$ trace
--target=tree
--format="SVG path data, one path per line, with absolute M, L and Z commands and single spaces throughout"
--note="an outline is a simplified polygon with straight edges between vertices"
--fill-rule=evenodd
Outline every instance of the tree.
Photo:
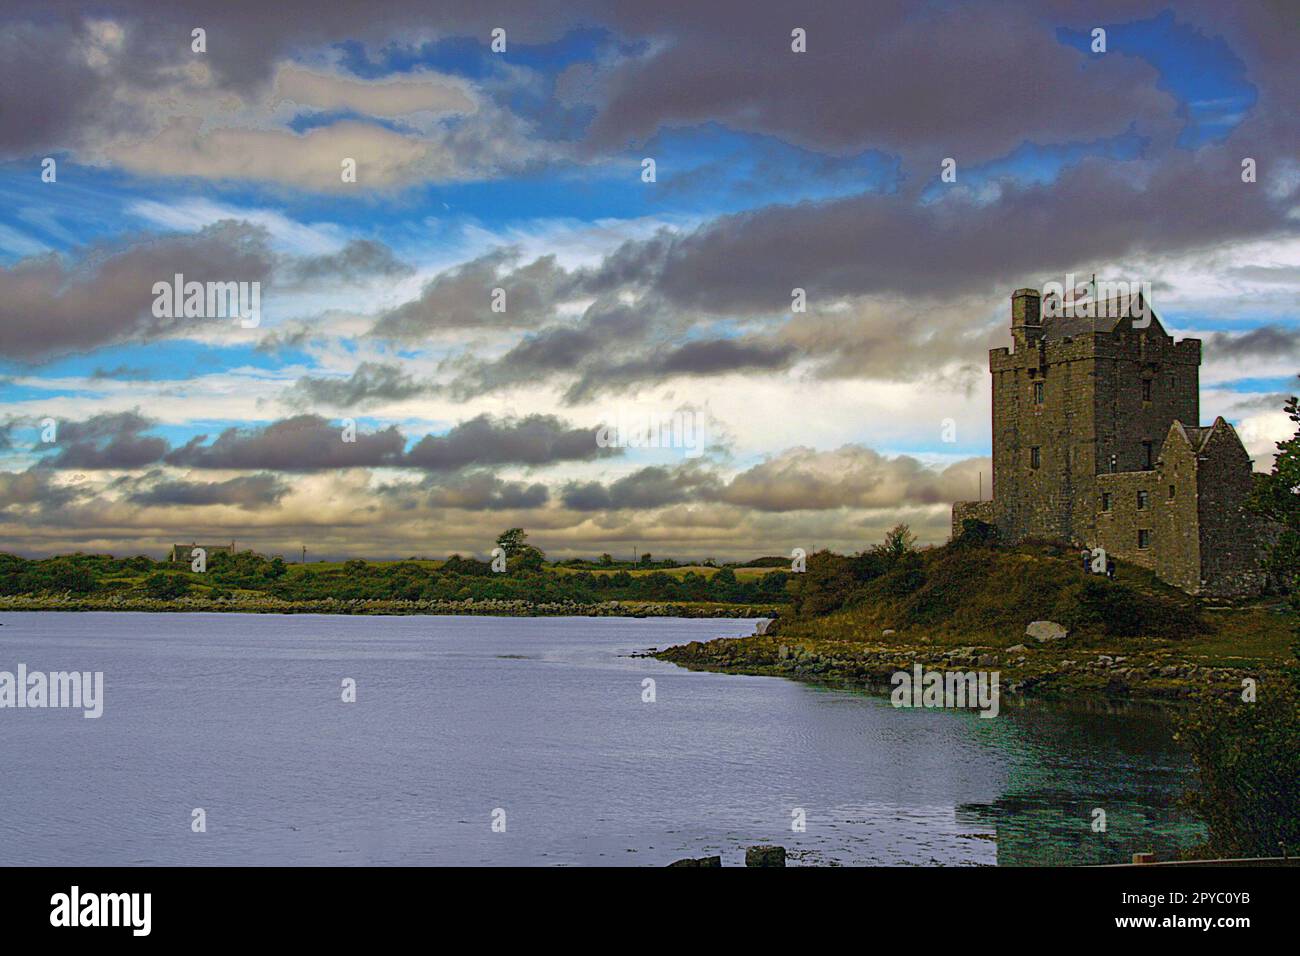
M 609 566 L 613 564 L 613 557 L 608 553 L 601 553 L 599 560 L 599 564 L 603 566 Z
M 1298 637 L 1291 650 L 1298 660 L 1276 678 L 1260 680 L 1253 699 L 1244 693 L 1227 700 L 1207 700 L 1181 721 L 1179 737 L 1191 750 L 1201 785 L 1187 800 L 1209 828 L 1208 852 L 1218 856 L 1277 856 L 1283 848 L 1292 856 L 1300 847 L 1300 699 L 1300 414 L 1297 397 L 1292 395 L 1284 407 L 1297 429 L 1292 438 L 1277 443 L 1278 453 L 1271 473 L 1259 479 L 1248 504 L 1252 511 L 1279 524 L 1281 529 L 1267 563 L 1289 590 L 1293 629 Z
M 508 557 L 507 566 L 508 570 L 512 572 L 521 570 L 534 571 L 541 571 L 545 558 L 543 551 L 530 545 L 525 545 Z
M 527 533 L 521 528 L 511 528 L 501 533 L 496 540 L 496 545 L 502 549 L 508 559 L 521 551 L 527 538 Z
M 1284 409 L 1297 428 L 1294 436 L 1276 444 L 1278 451 L 1271 474 L 1258 478 L 1247 505 L 1250 510 L 1280 526 L 1280 533 L 1267 562 L 1269 569 L 1274 572 L 1289 591 L 1293 610 L 1300 614 L 1300 399 L 1293 395 L 1288 400 Z
M 823 549 L 807 557 L 806 572 L 796 576 L 798 582 L 794 597 L 794 611 L 799 616 L 811 617 L 827 614 L 843 606 L 857 584 L 853 575 L 850 559 Z
M 907 523 L 900 523 L 890 530 L 886 535 L 883 543 L 874 549 L 881 555 L 892 561 L 897 561 L 907 554 L 915 550 L 916 539 Z

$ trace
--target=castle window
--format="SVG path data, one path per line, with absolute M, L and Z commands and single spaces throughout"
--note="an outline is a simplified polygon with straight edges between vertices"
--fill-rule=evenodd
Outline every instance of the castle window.
M 1153 447 L 1153 442 L 1149 440 L 1142 442 L 1144 453 L 1144 466 L 1145 470 L 1150 470 L 1154 468 Z
M 1117 456 L 1113 454 L 1109 457 L 1108 469 L 1111 474 L 1117 473 L 1118 469 Z
M 1041 405 L 1044 403 L 1044 383 L 1041 381 L 1035 381 L 1033 384 L 1033 396 L 1034 404 Z
M 1144 378 L 1142 381 L 1142 401 L 1148 403 L 1152 401 L 1152 379 Z
M 1111 493 L 1107 492 L 1102 494 L 1101 499 L 1101 508 L 1102 512 L 1110 512 L 1112 509 L 1112 497 Z
M 1040 446 L 1033 446 L 1030 450 L 1030 464 L 1031 468 L 1036 469 L 1040 468 L 1041 460 Z
M 1168 486 L 1168 499 L 1171 501 L 1175 499 L 1176 493 L 1176 486 L 1172 484 Z
M 1147 510 L 1149 503 L 1149 492 L 1145 490 L 1139 490 L 1137 493 L 1137 510 Z
M 1149 549 L 1151 542 L 1151 533 L 1149 529 L 1140 529 L 1138 532 L 1138 549 Z

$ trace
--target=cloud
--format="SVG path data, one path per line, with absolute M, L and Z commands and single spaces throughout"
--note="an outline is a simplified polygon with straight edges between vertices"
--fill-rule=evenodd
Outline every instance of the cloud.
M 178 467 L 306 472 L 323 469 L 392 466 L 400 463 L 405 440 L 395 425 L 376 432 L 355 431 L 355 441 L 345 441 L 345 429 L 317 415 L 304 414 L 259 427 L 226 429 L 210 444 L 204 444 L 208 436 L 198 436 L 165 456 L 166 463 Z
M 177 273 L 183 274 L 186 282 L 262 282 L 271 274 L 272 258 L 266 247 L 264 231 L 238 222 L 221 222 L 191 235 L 150 237 L 123 247 L 85 250 L 72 260 L 51 254 L 23 259 L 8 267 L 0 267 L 0 357 L 28 362 L 131 340 L 148 340 L 196 328 L 196 323 L 214 324 L 224 319 L 158 319 L 152 315 L 155 282 L 172 282 Z
M 619 453 L 618 449 L 597 446 L 597 428 L 573 428 L 555 416 L 536 414 L 519 419 L 497 419 L 485 414 L 456 425 L 444 435 L 427 435 L 413 446 L 403 462 L 407 465 L 433 471 L 446 471 L 481 465 L 513 464 L 540 467 L 560 462 L 589 461 Z
M 944 504 L 977 496 L 977 471 L 992 472 L 988 458 L 970 458 L 937 470 L 908 455 L 889 457 L 862 445 L 847 445 L 825 452 L 803 447 L 789 449 L 726 480 L 696 464 L 647 467 L 605 485 L 597 481 L 569 483 L 562 491 L 563 505 L 577 511 L 648 509 L 691 502 L 715 502 L 763 512 L 824 511 L 838 509 L 881 509 Z
M 277 476 L 269 474 L 256 474 L 211 482 L 171 480 L 158 481 L 145 489 L 134 492 L 128 497 L 132 503 L 145 506 L 183 506 L 200 507 L 214 505 L 228 505 L 250 510 L 267 508 L 277 504 L 289 489 Z
M 0 512 L 6 512 L 17 506 L 37 506 L 38 512 L 47 512 L 71 503 L 81 495 L 80 489 L 58 484 L 50 473 L 33 468 L 22 472 L 0 472 Z
M 846 445 L 833 451 L 820 452 L 809 448 L 792 448 L 736 476 L 721 494 L 721 500 L 737 505 L 767 511 L 820 510 L 838 508 L 881 508 L 908 505 L 944 504 L 976 497 L 975 473 L 981 469 L 992 474 L 989 458 L 968 459 L 938 471 L 905 454 L 891 458 L 862 445 Z
M 1205 351 L 1217 359 L 1244 359 L 1295 355 L 1300 356 L 1300 335 L 1296 331 L 1271 323 L 1243 333 L 1214 332 L 1204 337 Z
M 464 509 L 479 511 L 496 511 L 541 508 L 549 499 L 549 491 L 546 485 L 539 482 L 529 484 L 518 481 L 506 481 L 485 472 L 477 471 L 445 480 L 428 486 L 425 502 L 432 507 Z
M 427 283 L 418 297 L 382 314 L 375 323 L 372 334 L 381 338 L 402 341 L 418 341 L 435 331 L 486 328 L 507 329 L 533 327 L 552 316 L 555 304 L 566 295 L 567 276 L 550 254 L 506 273 L 503 268 L 517 261 L 517 251 L 503 248 L 443 272 Z M 494 309 L 494 289 L 503 289 L 502 309 Z
M 274 82 L 273 100 L 289 100 L 299 105 L 327 111 L 350 111 L 384 117 L 397 117 L 419 112 L 442 114 L 474 113 L 478 104 L 467 92 L 461 81 L 432 74 L 418 75 L 398 80 L 368 81 L 305 69 L 293 64 L 282 64 L 278 70 Z
M 408 275 L 413 271 L 412 267 L 398 259 L 390 248 L 382 243 L 368 239 L 353 239 L 337 252 L 315 256 L 305 257 L 291 262 L 288 271 L 293 278 L 300 282 L 319 282 L 324 281 L 343 283 L 380 277 L 390 278 Z
M 41 467 L 88 470 L 137 468 L 159 461 L 169 447 L 165 439 L 142 435 L 153 423 L 135 411 L 97 415 L 83 421 L 59 422 L 55 432 L 57 453 L 40 461 Z
M 398 365 L 365 361 L 359 364 L 347 378 L 304 376 L 297 381 L 289 395 L 289 401 L 299 405 L 326 405 L 338 408 L 362 408 L 370 405 L 407 399 L 436 390 L 435 384 L 417 380 Z
M 651 466 L 639 470 L 605 485 L 598 482 L 571 482 L 562 491 L 562 500 L 565 507 L 579 511 L 588 511 L 628 509 L 654 509 L 695 499 L 707 500 L 716 497 L 720 484 L 718 478 L 698 467 L 686 466 L 673 469 L 661 466 Z

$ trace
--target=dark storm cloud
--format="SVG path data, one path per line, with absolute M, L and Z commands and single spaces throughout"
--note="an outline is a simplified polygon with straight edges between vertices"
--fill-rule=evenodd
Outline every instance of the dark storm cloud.
M 565 393 L 566 402 L 574 403 L 590 398 L 603 391 L 659 381 L 676 376 L 712 376 L 742 371 L 773 371 L 788 368 L 797 356 L 792 346 L 751 340 L 718 339 L 691 342 L 677 347 L 652 351 L 632 361 L 589 364 L 581 376 Z
M 298 405 L 318 404 L 341 408 L 359 408 L 378 403 L 402 400 L 436 390 L 435 384 L 417 380 L 398 365 L 372 362 L 361 362 L 347 378 L 305 376 L 297 380 L 287 398 Z
M 140 434 L 154 424 L 137 412 L 122 412 L 95 416 L 80 422 L 74 421 L 58 423 L 55 433 L 55 453 L 42 459 L 40 467 L 89 470 L 138 468 L 159 461 L 169 448 L 165 439 Z
M 178 272 L 187 281 L 264 281 L 272 271 L 265 231 L 242 222 L 222 221 L 191 235 L 147 238 L 123 248 L 86 250 L 73 261 L 54 254 L 30 257 L 0 269 L 0 357 L 31 361 L 135 339 L 156 338 L 195 323 L 230 322 L 223 319 L 158 319 L 152 315 L 155 282 L 172 282 Z
M 35 506 L 43 512 L 61 507 L 81 497 L 82 492 L 75 488 L 56 484 L 52 473 L 34 468 L 21 472 L 0 472 L 0 512 L 16 506 Z
M 0 157 L 27 156 L 56 147 L 68 148 L 82 143 L 84 126 L 93 121 L 105 105 L 105 92 L 95 71 L 83 56 L 82 28 L 67 19 L 42 18 L 40 22 L 15 22 L 7 18 L 0 30 Z
M 551 379 L 559 375 L 569 375 L 589 362 L 606 356 L 624 353 L 644 339 L 652 324 L 648 310 L 601 302 L 591 306 L 577 324 L 549 326 L 526 336 L 499 359 L 488 362 L 472 362 L 453 384 L 454 391 L 465 396 L 477 395 L 495 388 Z
M 784 4 L 725 0 L 708 4 L 668 3 L 624 8 L 614 17 L 630 31 L 657 33 L 668 38 L 645 57 L 612 68 L 602 75 L 604 95 L 590 134 L 590 146 L 612 149 L 645 142 L 660 128 L 716 121 L 735 128 L 771 134 L 806 147 L 843 152 L 877 147 L 934 168 L 945 155 L 973 165 L 1007 153 L 1026 140 L 1039 143 L 1088 141 L 1123 132 L 1134 123 L 1142 133 L 1171 130 L 1176 103 L 1157 88 L 1155 69 L 1135 58 L 1114 55 L 1101 62 L 1060 43 L 1051 25 L 1029 4 L 954 5 L 925 9 L 906 3 L 825 3 L 793 9 Z M 807 53 L 791 53 L 791 29 L 797 26 L 807 30 Z
M 210 445 L 205 443 L 208 436 L 199 436 L 165 456 L 165 462 L 173 466 L 216 469 L 234 469 L 306 472 L 339 468 L 392 466 L 400 463 L 405 440 L 395 425 L 374 433 L 356 429 L 355 441 L 345 441 L 345 428 L 316 415 L 300 415 L 259 427 L 226 429 Z
M 507 269 L 518 257 L 512 249 L 500 249 L 442 273 L 426 284 L 419 297 L 381 315 L 372 330 L 373 336 L 396 340 L 420 340 L 437 330 L 487 327 L 498 328 L 519 328 L 535 326 L 551 316 L 556 302 L 566 294 L 561 287 L 567 280 L 567 274 L 556 265 L 555 256 L 545 256 L 519 268 Z M 504 291 L 503 311 L 493 311 L 494 291 L 497 287 Z
M 561 495 L 564 506 L 577 511 L 614 510 L 627 508 L 636 509 L 650 509 L 697 499 L 706 500 L 716 497 L 720 484 L 717 477 L 694 465 L 672 468 L 653 466 L 644 468 L 605 485 L 599 482 L 572 482 L 565 486 Z
M 1274 393 L 1247 397 L 1232 403 L 1230 407 L 1233 412 L 1248 414 L 1283 410 L 1291 397 L 1285 393 Z
M 545 484 L 503 480 L 487 472 L 472 472 L 428 486 L 425 502 L 435 507 L 493 511 L 544 507 L 549 499 L 549 492 Z
M 248 510 L 256 510 L 276 505 L 289 489 L 277 476 L 269 474 L 254 474 L 217 482 L 185 481 L 160 481 L 129 496 L 131 503 L 147 506 L 165 506 L 172 505 L 187 506 L 232 505 Z
M 1244 333 L 1215 332 L 1204 336 L 1204 354 L 1207 359 L 1230 359 L 1280 357 L 1291 355 L 1300 355 L 1300 333 L 1296 329 L 1273 325 L 1265 325 Z
M 457 425 L 444 435 L 427 435 L 414 445 L 403 462 L 407 465 L 433 471 L 451 471 L 475 465 L 515 464 L 538 467 L 564 461 L 586 461 L 619 453 L 619 449 L 598 447 L 596 439 L 597 428 L 573 428 L 555 416 L 535 414 L 519 419 L 495 419 L 487 415 L 481 415 Z
M 639 0 L 580 0 L 543 8 L 519 0 L 481 5 L 403 0 L 368 6 L 288 0 L 273 5 L 231 4 L 218 0 L 179 0 L 162 6 L 141 1 L 96 4 L 93 15 L 117 20 L 125 29 L 121 55 L 113 58 L 111 70 L 88 68 L 75 41 L 86 25 L 64 26 L 65 38 L 35 29 L 12 45 L 31 59 L 1 86 L 49 128 L 24 136 L 26 146 L 66 145 L 68 135 L 97 115 L 84 94 L 125 83 L 146 84 L 186 61 L 191 26 L 204 23 L 210 38 L 206 57 L 220 87 L 246 95 L 265 86 L 277 61 L 297 51 L 352 39 L 377 47 L 420 42 L 436 29 L 439 36 L 487 38 L 493 26 L 507 26 L 512 45 L 552 40 L 575 28 L 603 25 L 644 52 L 613 61 L 572 67 L 587 78 L 563 84 L 591 100 L 597 115 L 587 138 L 591 149 L 616 150 L 644 141 L 660 128 L 715 121 L 835 152 L 871 147 L 925 158 L 927 165 L 949 154 L 971 162 L 1005 153 L 1025 141 L 1087 140 L 1124 131 L 1134 121 L 1140 133 L 1159 132 L 1175 118 L 1176 105 L 1158 86 L 1154 69 L 1122 52 L 1094 59 L 1060 43 L 1055 30 L 1150 16 L 1164 9 L 1155 2 L 1102 3 L 1084 12 L 1063 1 L 917 7 L 914 3 L 840 0 L 798 7 L 776 2 L 671 0 L 650 5 Z M 1207 23 L 1271 61 L 1283 60 L 1286 48 L 1263 34 L 1292 32 L 1282 4 L 1234 3 L 1232 19 L 1209 3 L 1187 3 L 1178 12 L 1193 24 Z M 36 20 L 44 4 L 23 0 L 10 5 L 12 19 Z M 796 25 L 808 31 L 808 53 L 792 54 L 789 34 Z M 64 78 L 45 93 L 38 84 L 49 62 L 66 67 L 48 72 Z
M 1300 231 L 1300 224 L 1287 218 L 1285 204 L 1272 201 L 1265 190 L 1240 182 L 1240 149 L 1225 146 L 1179 155 L 1157 163 L 1084 160 L 1049 184 L 1000 183 L 1000 197 L 984 203 L 959 194 L 920 205 L 898 195 L 867 194 L 821 203 L 769 207 L 723 217 L 677 240 L 661 259 L 653 248 L 643 261 L 660 271 L 653 278 L 657 291 L 677 304 L 719 311 L 788 310 L 792 287 L 805 288 L 810 299 L 875 293 L 949 295 L 1012 283 L 1036 285 L 1075 266 L 1152 251 L 1169 254 L 1210 244 Z
M 39 463 L 41 468 L 130 469 L 161 462 L 176 467 L 301 473 L 352 467 L 384 467 L 416 469 L 433 473 L 454 473 L 489 465 L 520 465 L 532 468 L 564 462 L 588 461 L 621 454 L 621 449 L 598 446 L 597 427 L 574 427 L 555 416 L 536 414 L 520 418 L 497 418 L 484 414 L 454 425 L 445 435 L 425 435 L 406 453 L 404 435 L 394 425 L 378 431 L 355 430 L 355 441 L 345 441 L 345 425 L 314 414 L 304 414 L 258 426 L 226 428 L 211 442 L 202 434 L 171 450 L 164 439 L 142 435 L 153 423 L 136 412 L 122 412 L 59 424 L 54 452 Z

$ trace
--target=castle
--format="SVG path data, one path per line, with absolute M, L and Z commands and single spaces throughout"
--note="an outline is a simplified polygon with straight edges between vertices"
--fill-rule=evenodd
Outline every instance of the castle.
M 964 519 L 974 518 L 997 527 L 1000 539 L 1012 543 L 1035 537 L 1067 540 L 1150 569 L 1163 580 L 1191 594 L 1236 597 L 1257 593 L 1266 579 L 1260 567 L 1266 525 L 1242 507 L 1252 487 L 1252 462 L 1234 428 L 1220 416 L 1208 427 L 1199 426 L 1199 339 L 1173 340 L 1140 294 L 1091 302 L 1082 310 L 1031 289 L 1017 289 L 1011 297 L 1012 348 L 991 349 L 993 475 L 991 500 L 955 503 L 952 512 L 953 535 L 961 533 Z

